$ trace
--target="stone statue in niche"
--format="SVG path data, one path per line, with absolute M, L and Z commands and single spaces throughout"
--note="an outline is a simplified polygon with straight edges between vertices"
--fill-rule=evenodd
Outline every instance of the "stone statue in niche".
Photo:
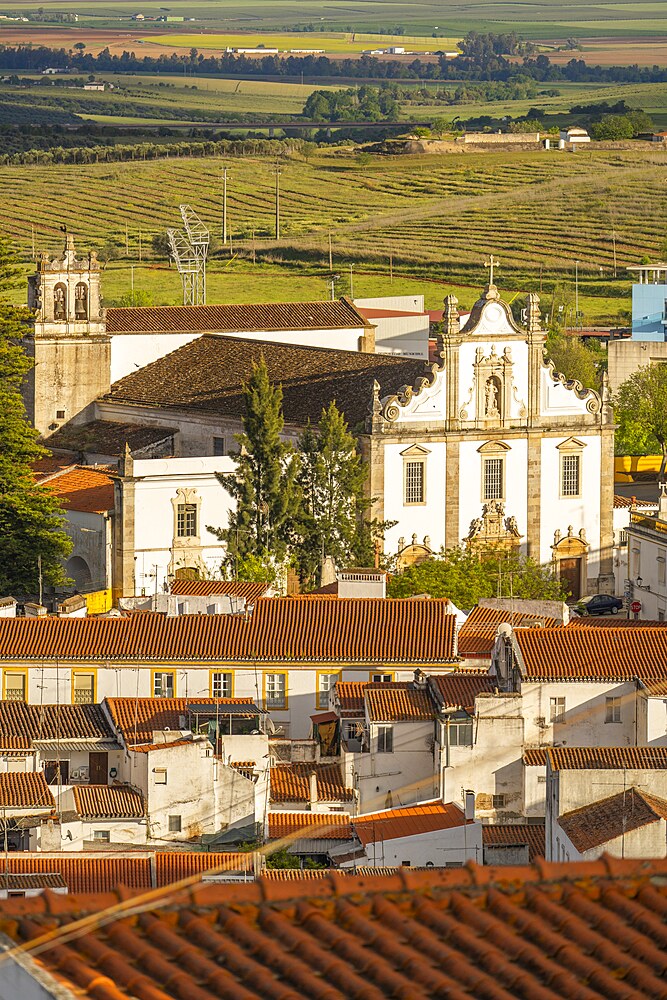
M 63 285 L 59 284 L 54 287 L 54 319 L 58 321 L 66 320 L 65 289 Z
M 486 382 L 485 387 L 485 415 L 488 417 L 499 417 L 498 400 L 498 387 L 495 379 L 492 375 Z

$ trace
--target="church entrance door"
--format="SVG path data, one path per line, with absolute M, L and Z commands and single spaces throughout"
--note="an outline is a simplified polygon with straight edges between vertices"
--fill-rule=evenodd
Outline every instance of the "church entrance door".
M 571 593 L 571 599 L 577 601 L 581 596 L 581 558 L 568 558 L 559 561 L 559 575 L 560 579 L 567 587 Z

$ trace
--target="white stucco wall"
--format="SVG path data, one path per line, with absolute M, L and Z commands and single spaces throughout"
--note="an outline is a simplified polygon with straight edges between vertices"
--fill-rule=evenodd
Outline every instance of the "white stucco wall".
M 627 746 L 636 744 L 638 731 L 641 736 L 638 713 L 635 682 L 618 682 L 611 680 L 598 682 L 564 681 L 524 681 L 521 686 L 525 724 L 525 738 L 527 746 L 561 745 L 566 746 Z M 606 723 L 606 697 L 620 698 L 621 723 Z M 551 723 L 551 698 L 565 698 L 565 721 Z
M 437 795 L 438 779 L 433 753 L 430 748 L 434 734 L 434 722 L 396 722 L 370 724 L 370 752 L 345 754 L 345 767 L 349 785 L 359 788 L 359 813 L 373 812 L 387 808 L 387 797 L 391 792 L 391 803 L 393 807 L 430 799 Z M 391 725 L 393 732 L 393 753 L 377 753 L 378 725 Z
M 557 821 L 547 833 L 547 861 L 590 861 L 599 859 L 604 853 L 618 858 L 653 859 L 664 858 L 667 854 L 667 825 L 663 818 L 654 822 L 627 832 L 622 836 L 611 839 L 593 848 L 581 852 L 575 846 Z
M 420 542 L 427 536 L 430 540 L 430 547 L 437 552 L 445 541 L 446 442 L 430 442 L 423 446 L 430 452 L 426 457 L 426 503 L 417 505 L 405 505 L 404 500 L 404 459 L 402 453 L 420 441 L 418 436 L 413 440 L 407 439 L 399 444 L 385 445 L 384 476 L 384 520 L 398 522 L 385 533 L 385 551 L 398 551 L 398 541 L 402 536 L 408 544 L 414 532 Z
M 562 536 L 568 535 L 568 529 L 571 525 L 576 536 L 583 527 L 589 548 L 587 563 L 587 573 L 589 578 L 599 575 L 600 549 L 600 501 L 601 443 L 598 435 L 582 434 L 570 435 L 566 433 L 561 437 L 544 437 L 541 442 L 542 484 L 542 497 L 548 499 L 548 506 L 543 507 L 541 517 L 541 562 L 551 561 L 555 530 L 560 530 Z M 580 469 L 581 479 L 581 493 L 579 498 L 560 497 L 560 453 L 557 446 L 572 436 L 586 445 L 583 450 Z
M 111 336 L 111 384 L 178 349 L 188 343 L 199 338 L 202 334 L 195 332 L 188 333 L 165 333 L 117 334 Z
M 461 864 L 469 860 L 482 864 L 482 825 L 478 820 L 466 825 L 407 837 L 370 843 L 365 847 L 367 860 L 356 861 L 357 866 L 363 864 L 372 867 L 399 867 L 406 863 L 413 867 L 433 866 L 438 867 Z M 355 862 L 340 867 L 353 867 Z

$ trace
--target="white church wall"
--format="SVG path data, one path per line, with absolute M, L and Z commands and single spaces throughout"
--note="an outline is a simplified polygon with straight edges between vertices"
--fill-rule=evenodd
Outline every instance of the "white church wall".
M 468 535 L 471 519 L 480 516 L 484 504 L 483 493 L 483 458 L 478 449 L 490 439 L 483 437 L 473 440 L 465 440 L 459 445 L 460 467 L 459 490 L 459 537 L 462 539 Z M 512 516 L 516 518 L 520 533 L 525 538 L 527 531 L 527 440 L 523 438 L 511 438 L 506 442 L 511 449 L 505 453 L 505 512 L 507 517 Z
M 476 339 L 472 341 L 464 340 L 459 350 L 459 406 L 467 409 L 467 420 L 474 420 L 485 415 L 476 413 L 476 405 L 473 375 L 478 347 L 484 358 L 488 358 L 494 348 L 497 355 L 502 357 L 506 349 L 509 349 L 512 363 L 512 380 L 514 388 L 512 394 L 510 417 L 518 423 L 526 423 L 520 414 L 521 409 L 527 405 L 528 389 L 528 345 L 514 339 L 505 343 L 496 340 L 486 342 Z M 501 308 L 502 318 L 498 323 L 497 333 L 517 334 L 509 326 Z
M 188 343 L 202 336 L 196 332 L 178 333 L 114 334 L 111 338 L 111 384 L 178 349 Z
M 428 452 L 426 456 L 426 475 L 425 504 L 404 504 L 404 469 L 405 461 L 402 453 L 420 439 L 416 437 L 414 442 L 407 438 L 399 443 L 384 445 L 384 519 L 397 522 L 385 535 L 385 551 L 397 552 L 399 538 L 410 539 L 415 532 L 421 542 L 425 536 L 430 538 L 430 547 L 437 552 L 445 541 L 446 452 L 446 442 L 430 442 L 423 445 Z
M 571 525 L 576 536 L 583 527 L 589 548 L 587 564 L 587 574 L 589 578 L 598 576 L 600 561 L 600 488 L 601 466 L 601 439 L 596 435 L 575 433 L 576 439 L 584 444 L 581 461 L 581 490 L 579 498 L 561 497 L 561 454 L 557 447 L 572 436 L 566 432 L 560 437 L 543 437 L 541 444 L 541 474 L 543 506 L 541 513 L 541 545 L 540 558 L 542 562 L 550 562 L 553 556 L 554 532 L 558 529 L 564 537 Z

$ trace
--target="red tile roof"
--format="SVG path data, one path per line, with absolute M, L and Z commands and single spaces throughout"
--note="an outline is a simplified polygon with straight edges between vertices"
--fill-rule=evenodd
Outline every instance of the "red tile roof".
M 60 500 L 64 510 L 102 514 L 114 509 L 114 482 L 106 472 L 83 466 L 64 471 L 48 480 L 45 484 Z
M 485 824 L 482 829 L 483 846 L 528 846 L 529 862 L 531 863 L 538 858 L 545 856 L 545 824 Z
M 416 805 L 401 807 L 356 817 L 352 821 L 354 830 L 363 845 L 417 835 L 464 826 L 466 821 L 462 810 L 453 803 L 446 803 L 437 800 Z
M 220 873 L 227 871 L 252 871 L 253 857 L 251 852 L 240 853 L 230 852 L 211 853 L 207 852 L 189 852 L 175 851 L 171 852 L 155 852 L 155 880 L 158 887 L 165 886 L 189 877 L 210 872 L 214 869 L 219 869 Z
M 369 682 L 353 681 L 338 681 L 335 686 L 335 696 L 339 704 L 341 717 L 346 718 L 364 717 L 365 712 L 364 703 L 364 693 Z
M 558 819 L 559 824 L 574 846 L 581 853 L 597 848 L 635 830 L 663 819 L 667 821 L 667 801 L 644 792 L 634 787 L 630 787 L 625 791 L 563 814 Z
M 114 334 L 143 332 L 162 333 L 187 332 L 218 332 L 222 333 L 284 331 L 357 328 L 368 326 L 367 322 L 347 299 L 329 301 L 186 306 L 114 307 L 107 309 L 107 332 Z
M 555 628 L 518 630 L 515 635 L 526 669 L 526 677 L 530 679 L 604 679 L 629 680 L 634 678 L 663 679 L 667 674 L 667 628 L 597 628 L 593 627 L 585 628 L 566 626 Z
M 163 744 L 153 744 L 153 733 L 168 730 L 173 732 L 188 728 L 189 708 L 194 705 L 218 706 L 220 713 L 224 713 L 225 706 L 249 706 L 249 714 L 256 715 L 251 698 L 201 698 L 107 698 L 105 702 L 114 723 L 123 736 L 127 746 L 147 748 Z
M 83 820 L 104 819 L 141 818 L 145 813 L 144 801 L 141 794 L 129 786 L 121 785 L 89 785 L 73 785 L 73 794 L 76 811 Z
M 310 839 L 330 839 L 347 840 L 352 839 L 352 829 L 349 815 L 340 813 L 314 813 L 313 812 L 277 812 L 269 813 L 269 839 L 280 839 L 296 835 Z
M 492 693 L 497 686 L 495 678 L 491 677 L 486 673 L 474 673 L 470 671 L 457 671 L 449 674 L 439 675 L 432 675 L 429 679 L 436 698 L 444 709 L 463 709 L 472 715 L 475 705 L 475 698 L 482 693 Z
M 10 809 L 55 809 L 55 802 L 52 794 L 46 782 L 43 771 L 35 772 L 16 772 L 0 773 L 0 815 L 3 808 Z
M 142 897 L 122 892 L 57 897 L 47 892 L 35 898 L 5 900 L 0 915 L 0 931 L 23 945 L 41 942 L 35 959 L 80 998 L 126 1000 L 213 1000 L 214 996 L 237 1000 L 340 1000 L 350 998 L 424 1000 L 435 997 L 552 1000 L 559 997 L 613 1000 L 665 997 L 665 911 L 667 907 L 667 861 L 603 859 L 594 862 L 487 868 L 471 864 L 462 869 L 398 870 L 389 876 L 333 874 L 291 881 L 263 879 L 249 884 L 194 886 L 168 895 Z M 62 928 L 63 934 L 44 942 L 45 932 Z M 77 928 L 72 922 L 87 917 L 93 918 Z
M 543 747 L 541 748 L 525 748 L 523 754 L 523 761 L 525 766 L 535 766 L 546 767 L 548 747 Z
M 667 746 L 629 746 L 625 747 L 560 747 L 547 749 L 546 756 L 552 770 L 626 769 L 639 770 L 667 770 Z
M 587 616 L 573 617 L 569 622 L 567 627 L 610 628 L 614 629 L 625 628 L 653 629 L 658 628 L 667 628 L 667 621 L 651 620 L 641 620 L 629 619 L 618 615 L 609 617 L 601 616 Z
M 473 657 L 478 654 L 488 654 L 492 649 L 495 641 L 498 624 L 506 622 L 516 627 L 552 628 L 561 624 L 556 618 L 529 614 L 523 612 L 475 606 L 458 632 L 458 651 L 461 656 Z
M 201 580 L 175 579 L 171 584 L 171 593 L 180 596 L 203 596 L 226 595 L 235 596 L 252 603 L 259 598 L 264 596 L 270 588 L 270 583 L 241 581 Z
M 100 705 L 87 704 L 83 705 L 31 705 L 18 701 L 0 701 L 0 747 L 9 747 L 11 739 L 28 749 L 34 741 L 59 739 L 68 741 L 77 740 L 107 741 L 115 740 L 115 736 Z
M 267 598 L 258 600 L 250 617 L 225 615 L 187 615 L 172 617 L 149 613 L 120 618 L 57 619 L 53 617 L 0 619 L 0 659 L 13 661 L 54 659 L 117 660 L 181 660 L 243 662 L 261 660 L 287 662 L 305 661 L 386 662 L 450 662 L 454 656 L 454 616 L 447 613 L 447 600 L 410 601 L 383 599 L 313 599 Z
M 427 688 L 417 689 L 412 682 L 392 682 L 367 685 L 364 692 L 366 710 L 370 721 L 375 722 L 427 721 L 435 719 L 436 709 Z
M 331 765 L 299 763 L 288 764 L 280 763 L 270 767 L 270 801 L 277 803 L 297 802 L 305 803 L 310 801 L 310 775 L 315 771 L 317 778 L 317 789 L 318 801 L 331 803 L 350 801 L 355 797 L 353 789 L 345 787 L 342 773 L 338 764 Z

